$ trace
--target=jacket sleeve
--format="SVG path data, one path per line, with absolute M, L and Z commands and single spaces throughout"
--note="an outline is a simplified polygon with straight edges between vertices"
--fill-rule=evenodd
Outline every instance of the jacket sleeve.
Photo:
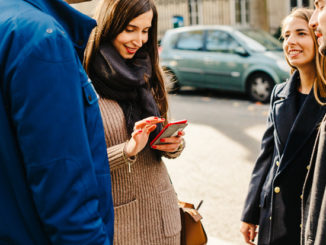
M 81 82 L 80 64 L 70 40 L 62 31 L 54 29 L 52 33 L 44 31 L 44 36 L 34 35 L 38 40 L 28 41 L 17 58 L 20 62 L 12 69 L 11 78 L 7 80 L 10 97 L 10 114 L 26 172 L 26 180 L 29 186 L 37 210 L 45 231 L 53 244 L 110 244 L 104 224 L 99 212 L 98 189 L 93 159 L 91 153 L 85 117 L 95 115 L 85 115 L 86 104 L 82 89 Z M 98 106 L 96 103 L 90 106 Z
M 260 207 L 259 209 L 260 196 L 264 183 L 272 162 L 273 153 L 274 149 L 274 126 L 272 118 L 272 113 L 276 87 L 276 85 L 272 93 L 267 124 L 267 128 L 263 136 L 261 147 L 261 151 L 259 157 L 258 157 L 253 170 L 248 190 L 248 192 L 243 210 L 241 218 L 242 221 L 253 224 L 259 224 L 259 217 Z

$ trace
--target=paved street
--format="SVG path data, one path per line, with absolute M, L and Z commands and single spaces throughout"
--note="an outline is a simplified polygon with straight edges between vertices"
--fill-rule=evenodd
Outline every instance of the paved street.
M 245 100 L 244 96 L 231 94 L 217 93 L 185 91 L 180 94 L 170 96 L 171 117 L 176 120 L 185 118 L 189 120 L 189 126 L 185 129 L 186 148 L 181 157 L 176 160 L 165 160 L 180 200 L 192 202 L 196 205 L 201 199 L 205 200 L 200 210 L 204 218 L 203 221 L 206 231 L 211 239 L 208 245 L 233 245 L 244 244 L 239 231 L 240 216 L 253 164 L 259 152 L 260 142 L 265 126 L 268 109 L 268 105 L 259 105 Z

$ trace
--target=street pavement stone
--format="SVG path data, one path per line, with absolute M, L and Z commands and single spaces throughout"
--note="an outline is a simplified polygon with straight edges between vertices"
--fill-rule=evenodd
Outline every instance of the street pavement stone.
M 179 200 L 190 202 L 196 205 L 202 200 L 204 201 L 199 211 L 203 217 L 202 221 L 209 238 L 209 245 L 232 245 L 245 244 L 239 231 L 241 212 L 248 186 L 253 164 L 247 160 L 250 153 L 245 147 L 214 128 L 209 126 L 197 124 L 189 124 L 185 131 L 186 148 L 180 157 L 176 159 L 164 159 L 178 196 Z M 248 136 L 260 140 L 266 125 L 256 125 L 255 127 L 246 131 Z

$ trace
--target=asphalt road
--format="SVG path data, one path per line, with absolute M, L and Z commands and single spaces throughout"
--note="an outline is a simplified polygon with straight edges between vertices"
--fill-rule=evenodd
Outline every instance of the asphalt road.
M 209 244 L 214 245 L 233 245 L 244 244 L 239 229 L 241 212 L 253 166 L 260 149 L 260 141 L 266 126 L 269 105 L 256 104 L 249 101 L 244 95 L 230 93 L 187 90 L 175 95 L 170 95 L 170 102 L 171 118 L 176 120 L 183 119 L 188 119 L 189 125 L 185 130 L 186 147 L 182 155 L 178 159 L 165 161 L 180 200 L 192 202 L 197 205 L 202 198 L 204 202 L 199 211 L 204 216 L 203 223 L 210 239 Z

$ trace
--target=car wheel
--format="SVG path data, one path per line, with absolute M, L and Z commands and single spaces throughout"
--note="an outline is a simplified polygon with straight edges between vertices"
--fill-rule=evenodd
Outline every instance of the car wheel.
M 248 78 L 247 87 L 247 92 L 250 98 L 254 101 L 258 101 L 264 103 L 268 102 L 270 98 L 272 90 L 275 84 L 272 78 L 268 75 L 264 73 L 255 73 Z
M 170 69 L 166 68 L 164 71 L 167 78 L 167 86 L 168 92 L 173 93 L 173 92 L 175 93 L 180 91 L 180 84 L 176 76 Z

